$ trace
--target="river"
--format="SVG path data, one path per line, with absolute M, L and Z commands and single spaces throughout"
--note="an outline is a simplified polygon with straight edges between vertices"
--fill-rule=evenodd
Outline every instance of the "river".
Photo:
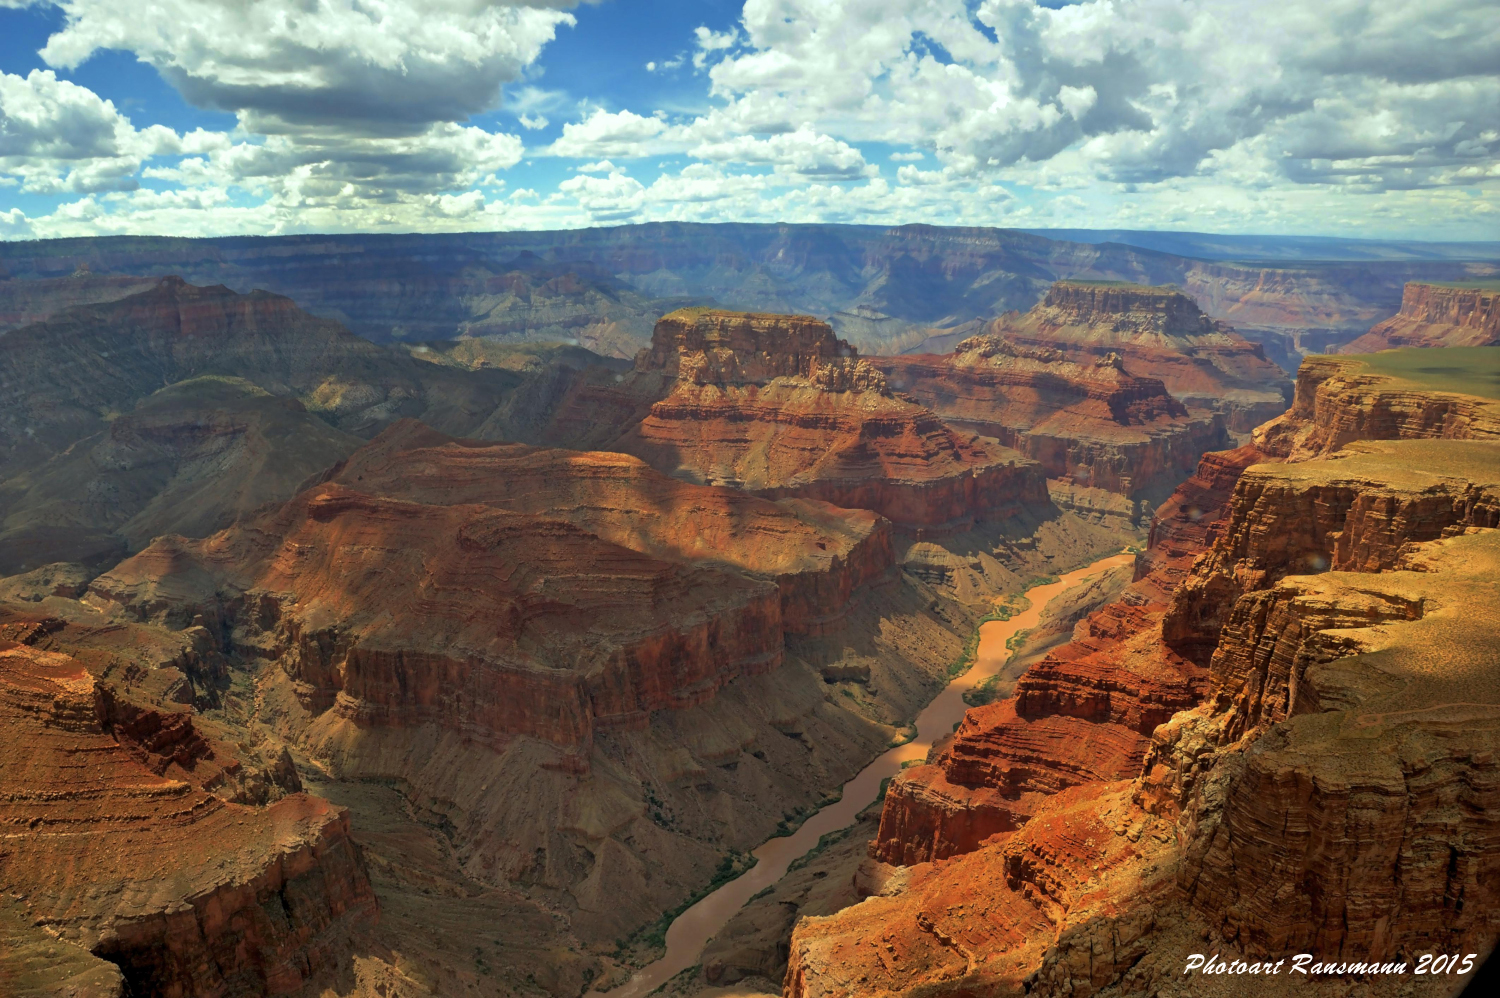
M 1008 658 L 1007 641 L 1019 631 L 1035 627 L 1046 604 L 1060 593 L 1095 575 L 1133 561 L 1134 555 L 1117 553 L 1061 577 L 1057 583 L 1035 587 L 1026 592 L 1032 606 L 1005 621 L 991 621 L 981 625 L 975 665 L 968 671 L 952 680 L 918 716 L 914 740 L 885 751 L 843 786 L 841 799 L 817 811 L 790 836 L 772 838 L 753 851 L 758 863 L 753 868 L 711 893 L 681 914 L 667 929 L 665 956 L 639 970 L 628 982 L 607 992 L 590 991 L 586 998 L 641 998 L 698 962 L 708 941 L 737 913 L 750 897 L 784 877 L 790 863 L 814 847 L 822 835 L 847 827 L 876 798 L 882 781 L 900 772 L 903 762 L 925 758 L 933 742 L 950 733 L 967 709 L 962 695 L 1002 669 Z

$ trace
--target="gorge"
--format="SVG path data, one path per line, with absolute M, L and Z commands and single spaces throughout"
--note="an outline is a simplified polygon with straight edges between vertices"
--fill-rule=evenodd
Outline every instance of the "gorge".
M 980 230 L 835 231 L 844 249 L 810 256 L 804 229 L 723 231 L 718 291 L 670 275 L 692 258 L 693 228 L 661 226 L 657 243 L 602 229 L 541 252 L 542 236 L 452 240 L 479 264 L 514 250 L 506 271 L 428 275 L 397 329 L 372 337 L 371 274 L 324 281 L 349 242 L 222 243 L 210 258 L 174 240 L 8 248 L 0 400 L 0 691 L 4 842 L 0 851 L 0 992 L 116 997 L 258 994 L 401 998 L 441 995 L 915 995 L 1176 993 L 1182 954 L 1205 948 L 1250 959 L 1310 950 L 1396 960 L 1431 951 L 1486 953 L 1496 937 L 1495 662 L 1500 659 L 1500 377 L 1483 288 L 1443 289 L 1449 271 L 1407 285 L 1401 313 L 1352 331 L 1286 376 L 1273 349 L 1198 306 L 1191 282 L 1234 266 Z M 755 267 L 784 281 L 751 311 L 724 307 L 717 297 Z M 291 295 L 196 283 L 229 271 L 280 275 Z M 380 239 L 372 273 L 403 268 L 401 240 Z M 841 272 L 846 290 L 817 299 L 809 268 Z M 914 272 L 947 282 L 916 305 Z M 979 280 L 1002 256 L 1027 276 Z M 137 275 L 191 256 L 184 277 Z M 828 263 L 857 244 L 865 270 Z M 767 245 L 801 260 L 776 272 Z M 1372 977 L 1370 995 L 1409 993 Z

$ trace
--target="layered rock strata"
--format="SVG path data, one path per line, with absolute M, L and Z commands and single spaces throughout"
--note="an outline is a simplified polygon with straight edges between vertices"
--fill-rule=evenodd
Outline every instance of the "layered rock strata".
M 1163 624 L 1163 641 L 1205 663 L 1218 642 L 1219 631 L 1243 594 L 1273 587 L 1282 577 L 1327 571 L 1380 572 L 1395 568 L 1412 545 L 1462 533 L 1470 527 L 1500 527 L 1500 449 L 1488 442 L 1402 440 L 1349 443 L 1337 459 L 1256 467 L 1245 472 L 1235 491 L 1223 535 L 1174 594 L 1172 607 Z
M 1419 439 L 1353 443 L 1328 459 L 1256 464 L 1256 449 L 1205 458 L 1199 477 L 1163 508 L 1138 580 L 1119 602 L 1081 623 L 1074 642 L 1028 672 L 1011 703 L 972 710 L 953 740 L 891 786 L 868 882 L 894 884 L 889 903 L 914 914 L 917 929 L 879 934 L 865 905 L 800 924 L 793 938 L 787 992 L 798 995 L 897 992 L 919 985 L 934 995 L 1005 991 L 1088 996 L 1105 987 L 1146 991 L 1181 978 L 1181 960 L 1154 951 L 1191 938 L 1250 960 L 1300 951 L 1411 963 L 1422 952 L 1486 952 L 1500 933 L 1494 917 L 1493 822 L 1484 817 L 1500 787 L 1492 771 L 1500 705 L 1492 703 L 1500 645 L 1500 596 L 1491 565 L 1499 551 L 1495 495 L 1500 442 L 1429 439 L 1431 422 L 1418 419 L 1393 426 Z M 1114 618 L 1114 648 L 1138 677 L 1144 664 L 1180 662 L 1188 704 L 1148 695 L 1068 661 Z M 1039 753 L 1021 738 L 1018 721 L 1092 722 Z M 1189 593 L 1217 610 L 1216 624 L 1168 645 Z M 1008 912 L 987 925 L 956 919 L 946 941 L 923 924 L 961 905 Z M 1143 584 L 1162 586 L 1154 627 L 1131 629 Z M 1042 947 L 1004 927 L 1042 916 Z M 1108 731 L 1138 733 L 1133 764 Z M 948 952 L 918 953 L 915 943 L 925 931 Z M 961 899 L 957 886 L 993 883 Z M 879 861 L 916 864 L 898 875 Z M 1471 413 L 1489 403 L 1471 396 L 1462 403 Z M 1323 424 L 1310 437 L 1333 439 Z
M 1369 332 L 1343 347 L 1340 352 L 1354 354 L 1403 347 L 1426 348 L 1500 346 L 1500 285 L 1490 284 L 1466 287 L 1459 285 L 1412 283 L 1405 284 L 1400 311 L 1396 315 L 1372 327 Z
M 970 710 L 951 741 L 936 750 L 926 765 L 907 770 L 891 783 L 872 855 L 887 863 L 908 864 L 932 861 L 971 851 L 991 836 L 1021 828 L 1050 795 L 1072 785 L 1134 777 L 1149 749 L 1151 731 L 1175 712 L 1198 704 L 1205 686 L 1206 669 L 1159 642 L 1160 622 L 1170 608 L 1172 592 L 1222 520 L 1238 475 L 1262 456 L 1247 446 L 1238 451 L 1205 455 L 1198 472 L 1180 487 L 1158 513 L 1148 553 L 1138 561 L 1139 576 L 1116 601 L 1089 615 L 1074 628 L 1074 640 L 1051 652 L 1019 678 L 1010 699 Z
M 1049 478 L 1064 480 L 1067 484 L 1122 493 L 1129 497 L 1164 492 L 1192 471 L 1200 455 L 1226 443 L 1221 416 L 1198 411 L 1192 414 L 1158 380 L 1128 374 L 1118 353 L 1075 361 L 1053 348 L 1027 347 L 990 334 L 962 340 L 950 357 L 908 356 L 872 360 L 900 390 L 917 398 L 952 426 L 989 436 L 1039 462 Z
M 1255 430 L 1255 445 L 1267 453 L 1294 461 L 1330 454 L 1353 440 L 1431 438 L 1500 439 L 1500 402 L 1494 398 L 1493 378 L 1500 372 L 1500 352 L 1482 348 L 1436 354 L 1421 350 L 1404 350 L 1366 358 L 1310 357 L 1299 368 L 1293 405 L 1286 413 Z M 1422 369 L 1442 360 L 1438 370 L 1429 374 Z
M 640 379 L 665 379 L 665 393 L 615 445 L 666 472 L 697 482 L 730 486 L 773 498 L 800 497 L 879 512 L 900 529 L 953 532 L 971 528 L 976 523 L 1049 506 L 1041 467 L 1012 450 L 953 430 L 927 409 L 891 391 L 884 375 L 816 319 L 692 309 L 666 315 L 657 325 L 651 346 L 637 358 L 636 371 Z
M 119 993 L 183 996 L 232 993 L 289 994 L 347 950 L 347 932 L 375 917 L 375 902 L 343 810 L 301 793 L 286 794 L 267 806 L 233 803 L 214 792 L 225 772 L 239 765 L 224 745 L 203 737 L 187 713 L 133 703 L 118 681 L 108 682 L 66 654 L 5 640 L 0 643 L 1 823 L 8 829 L 0 874 L 22 930 L 0 954 L 0 981 L 37 982 L 37 968 L 28 964 L 42 948 L 52 949 L 51 968 L 68 968 L 66 987 L 94 981 L 108 994 L 112 975 L 125 986 Z M 88 954 L 118 967 L 114 975 Z
M 1100 358 L 1114 352 L 1123 359 L 1125 370 L 1139 377 L 1159 379 L 1173 395 L 1192 407 L 1222 413 L 1231 432 L 1244 433 L 1285 409 L 1288 392 L 1287 378 L 1275 364 L 1266 359 L 1263 348 L 1242 338 L 1228 325 L 1205 316 L 1191 298 L 1176 289 L 1106 282 L 1058 281 L 1038 305 L 1025 314 L 1008 313 L 995 320 L 987 331 L 1016 343 L 1054 348 L 1074 357 Z

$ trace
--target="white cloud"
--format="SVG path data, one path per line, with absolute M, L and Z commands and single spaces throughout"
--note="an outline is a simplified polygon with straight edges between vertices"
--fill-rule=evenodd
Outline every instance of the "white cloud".
M 0 72 L 0 173 L 16 178 L 25 191 L 40 193 L 77 192 L 129 189 L 139 185 L 135 177 L 145 161 L 156 156 L 204 152 L 228 147 L 227 136 L 198 130 L 183 137 L 159 124 L 139 130 L 108 101 L 86 88 L 59 78 L 51 71 L 33 70 L 25 77 Z
M 610 112 L 597 108 L 584 121 L 564 124 L 561 136 L 547 150 L 551 155 L 570 157 L 597 157 L 636 158 L 667 151 L 668 145 L 660 140 L 673 131 L 661 118 L 643 116 L 630 111 Z
M 520 125 L 527 130 L 537 130 L 546 128 L 550 123 L 548 118 L 543 115 L 529 115 L 523 112 L 517 115 L 517 119 Z
M 847 143 L 816 132 L 808 125 L 794 132 L 779 134 L 763 139 L 744 134 L 727 140 L 703 143 L 691 149 L 690 154 L 697 158 L 720 163 L 732 162 L 756 165 L 773 165 L 778 171 L 804 178 L 851 179 L 863 176 L 870 172 L 861 153 Z
M 579 175 L 563 181 L 559 184 L 559 190 L 576 198 L 579 204 L 593 220 L 611 222 L 626 221 L 638 216 L 645 201 L 645 187 L 635 180 L 617 171 L 606 177 Z
M 237 112 L 248 131 L 266 134 L 330 128 L 344 134 L 381 135 L 419 134 L 435 122 L 457 122 L 498 105 L 501 85 L 517 78 L 561 26 L 575 23 L 572 15 L 561 9 L 574 3 L 492 3 L 481 0 L 389 0 L 305 2 L 301 0 L 160 0 L 147 4 L 122 4 L 114 0 L 56 0 L 66 14 L 66 24 L 40 52 L 50 65 L 72 69 L 100 49 L 128 50 L 154 67 L 193 104 Z
M 580 173 L 612 173 L 617 171 L 618 167 L 607 159 L 596 162 L 587 163 L 573 167 L 574 171 Z

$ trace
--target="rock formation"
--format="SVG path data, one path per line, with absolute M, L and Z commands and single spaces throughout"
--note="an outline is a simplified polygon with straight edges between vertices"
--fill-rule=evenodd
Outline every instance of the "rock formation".
M 340 460 L 361 443 L 358 438 L 330 427 L 294 398 L 277 397 L 242 379 L 203 377 L 177 383 L 145 397 L 131 411 L 108 422 L 108 428 L 75 443 L 49 461 L 0 482 L 0 574 L 23 572 L 55 561 L 108 565 L 164 533 L 205 536 L 268 502 L 286 500 L 304 482 Z
M 1298 373 L 1293 405 L 1286 413 L 1255 430 L 1255 444 L 1266 453 L 1294 461 L 1331 454 L 1350 441 L 1369 439 L 1440 438 L 1500 439 L 1500 404 L 1493 396 L 1494 378 L 1500 374 L 1500 350 L 1451 348 L 1438 354 L 1409 350 L 1358 358 L 1313 357 L 1306 360 Z
M 804 497 L 882 513 L 900 529 L 957 532 L 985 519 L 1001 519 L 1048 503 L 1041 469 L 1016 452 L 952 430 L 927 409 L 890 391 L 884 376 L 822 322 L 809 318 L 691 309 L 672 313 L 657 323 L 652 345 L 636 359 L 637 377 L 666 379 L 665 394 L 616 444 L 661 470 L 698 482 L 730 486 L 768 497 Z
M 1467 286 L 1452 284 L 1430 284 L 1411 282 L 1404 287 L 1400 311 L 1394 316 L 1374 326 L 1369 332 L 1343 347 L 1341 353 L 1365 353 L 1400 347 L 1436 348 L 1441 347 L 1471 347 L 1500 345 L 1500 286 L 1492 283 Z
M 1128 374 L 1118 353 L 1076 362 L 1058 349 L 1023 346 L 990 334 L 963 340 L 950 357 L 912 356 L 877 358 L 872 362 L 902 391 L 914 396 L 952 426 L 990 436 L 1041 463 L 1049 478 L 1066 480 L 1068 484 L 1122 493 L 1130 497 L 1155 493 L 1158 499 L 1192 470 L 1201 454 L 1225 444 L 1222 417 L 1198 411 L 1192 414 L 1155 379 Z
M 115 664 L 88 665 L 69 654 L 43 648 L 63 621 L 20 618 L 8 612 L 0 629 L 0 757 L 0 822 L 7 830 L 0 870 L 7 891 L 0 981 L 17 993 L 44 993 L 197 995 L 245 992 L 274 995 L 294 992 L 348 951 L 348 932 L 374 919 L 375 901 L 343 811 L 302 792 L 286 756 L 257 785 L 271 791 L 268 804 L 232 791 L 245 787 L 248 768 L 228 745 L 201 730 L 186 706 L 151 699 L 156 678 Z
M 1006 314 L 993 322 L 988 331 L 1017 343 L 1054 348 L 1071 357 L 1092 360 L 1115 352 L 1123 359 L 1125 371 L 1140 377 L 1159 379 L 1173 395 L 1191 407 L 1221 412 L 1232 432 L 1244 433 L 1285 409 L 1287 385 L 1283 372 L 1265 357 L 1263 348 L 1244 339 L 1226 324 L 1206 317 L 1191 298 L 1176 289 L 1103 282 L 1061 281 L 1053 285 L 1041 303 L 1023 315 Z
M 803 920 L 794 933 L 785 988 L 793 996 L 894 992 L 1088 994 L 1110 986 L 1129 993 L 1183 980 L 1179 950 L 1204 945 L 1250 960 L 1304 951 L 1361 960 L 1414 960 L 1419 953 L 1485 953 L 1497 938 L 1490 803 L 1500 708 L 1489 702 L 1500 654 L 1500 589 L 1490 577 L 1500 549 L 1500 448 L 1485 423 L 1486 398 L 1426 394 L 1418 384 L 1372 377 L 1361 389 L 1332 387 L 1255 435 L 1281 447 L 1279 457 L 1248 448 L 1211 456 L 1160 511 L 1138 578 L 1121 599 L 1079 623 L 1073 641 L 1027 671 L 1011 700 L 971 710 L 952 740 L 892 783 L 864 881 L 884 896 L 829 917 Z M 1362 443 L 1339 427 L 1375 426 L 1382 439 Z M 1399 388 L 1396 419 L 1369 416 Z M 1335 380 L 1302 372 L 1309 389 Z
M 969 612 L 895 571 L 890 522 L 872 513 L 797 498 L 775 501 L 673 479 L 624 454 L 563 451 L 449 438 L 413 421 L 398 422 L 285 505 L 258 513 L 205 540 L 164 537 L 92 582 L 84 599 L 99 612 L 164 628 L 201 627 L 244 668 L 257 669 L 257 720 L 339 776 L 396 781 L 417 812 L 448 828 L 465 875 L 500 888 L 527 884 L 567 899 L 574 938 L 593 944 L 629 936 L 707 879 L 729 850 L 747 848 L 770 834 L 791 808 L 808 808 L 876 751 L 939 685 L 971 624 Z

